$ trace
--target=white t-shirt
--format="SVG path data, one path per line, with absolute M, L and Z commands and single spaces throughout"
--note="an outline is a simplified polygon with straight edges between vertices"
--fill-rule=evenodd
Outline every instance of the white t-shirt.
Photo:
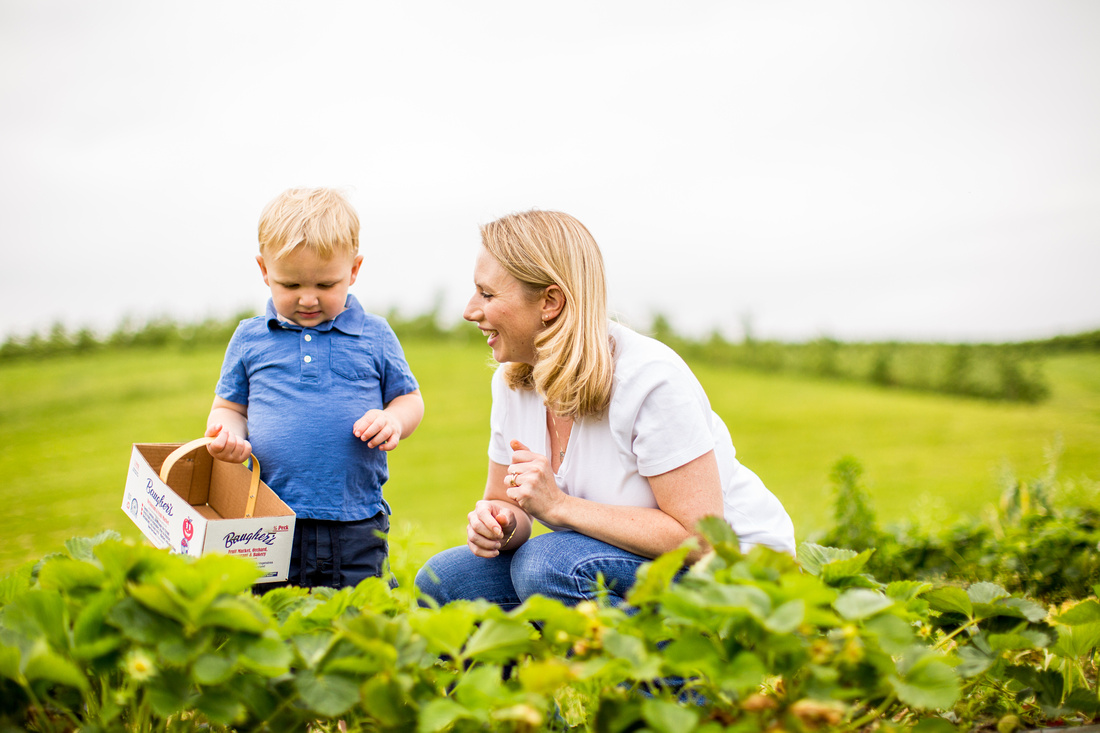
M 724 516 L 739 537 L 743 551 L 758 544 L 794 554 L 795 548 L 793 525 L 783 506 L 753 472 L 739 463 L 726 425 L 712 409 L 706 394 L 686 363 L 665 344 L 610 322 L 614 367 L 611 403 L 606 416 L 582 418 L 573 424 L 566 454 L 555 478 L 560 490 L 572 496 L 611 505 L 658 507 L 648 477 L 664 474 L 714 450 L 723 487 Z M 537 453 L 550 454 L 545 405 L 535 390 L 509 390 L 499 368 L 492 379 L 491 437 L 488 454 L 493 462 L 506 466 L 511 463 L 510 440 L 518 440 Z

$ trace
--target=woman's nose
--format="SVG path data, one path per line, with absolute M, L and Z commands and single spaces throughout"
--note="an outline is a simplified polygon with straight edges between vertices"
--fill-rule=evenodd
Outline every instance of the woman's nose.
M 475 296 L 470 299 L 463 313 L 463 319 L 470 321 L 475 321 L 479 320 L 480 311 L 475 305 L 474 300 Z

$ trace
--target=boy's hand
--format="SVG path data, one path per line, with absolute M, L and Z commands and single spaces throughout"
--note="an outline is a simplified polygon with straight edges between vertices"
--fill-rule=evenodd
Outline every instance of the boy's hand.
M 207 446 L 208 452 L 216 459 L 227 462 L 236 463 L 243 463 L 252 453 L 251 444 L 247 439 L 236 436 L 219 424 L 212 424 L 206 429 L 205 437 L 215 437 L 214 441 Z
M 373 409 L 366 412 L 353 426 L 353 434 L 362 441 L 367 442 L 368 447 L 389 451 L 396 448 L 402 437 L 401 423 L 383 410 Z

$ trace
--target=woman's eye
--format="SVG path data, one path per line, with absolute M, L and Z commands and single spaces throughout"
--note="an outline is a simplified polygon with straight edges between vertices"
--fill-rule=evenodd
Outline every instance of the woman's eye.
M 493 298 L 492 294 L 484 292 L 481 292 L 480 294 L 482 298 L 487 300 Z

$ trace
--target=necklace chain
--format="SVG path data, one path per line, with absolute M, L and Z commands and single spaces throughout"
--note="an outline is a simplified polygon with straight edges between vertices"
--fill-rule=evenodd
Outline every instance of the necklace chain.
M 547 414 L 553 432 L 559 443 L 559 448 L 558 452 L 559 458 L 559 463 L 563 461 L 567 446 L 567 442 L 563 441 L 557 429 L 557 421 L 553 418 L 549 412 Z M 566 441 L 568 440 L 568 435 L 567 433 Z

